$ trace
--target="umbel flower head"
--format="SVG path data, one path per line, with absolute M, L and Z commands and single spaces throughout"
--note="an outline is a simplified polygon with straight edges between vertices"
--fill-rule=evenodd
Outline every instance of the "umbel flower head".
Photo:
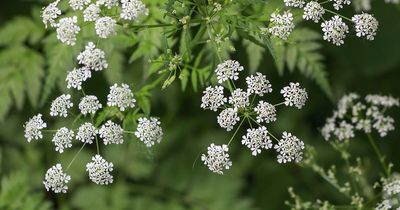
M 42 119 L 42 114 L 38 114 L 34 116 L 27 121 L 24 126 L 24 131 L 25 135 L 24 135 L 28 142 L 29 142 L 34 139 L 38 140 L 43 138 L 42 132 L 41 130 L 47 127 L 47 125 Z
M 134 96 L 131 90 L 127 84 L 121 84 L 121 87 L 116 84 L 114 84 L 114 85 L 110 87 L 110 92 L 107 97 L 107 105 L 110 106 L 115 106 L 119 107 L 120 111 L 124 111 L 128 108 L 134 108 L 136 100 L 135 101 Z
M 253 93 L 257 95 L 262 96 L 265 94 L 273 92 L 272 91 L 272 86 L 268 80 L 267 81 L 266 76 L 258 72 L 256 72 L 256 75 L 253 75 L 246 77 L 247 88 L 248 93 L 253 94 Z
M 99 15 L 101 11 L 100 7 L 96 4 L 90 4 L 83 12 L 84 21 L 86 22 L 90 22 L 95 21 L 99 18 Z
M 120 16 L 122 19 L 129 20 L 137 20 L 141 14 L 147 16 L 149 11 L 148 10 L 146 6 L 142 1 L 138 0 L 121 0 L 121 4 L 122 10 Z
M 232 166 L 232 162 L 230 161 L 228 151 L 229 149 L 227 145 L 219 145 L 211 144 L 208 148 L 207 154 L 202 154 L 201 159 L 208 168 L 213 172 L 219 174 L 223 174 L 223 171 L 228 169 Z
M 91 71 L 86 67 L 81 67 L 83 68 L 74 69 L 74 70 L 69 72 L 66 78 L 67 84 L 67 88 L 74 88 L 78 90 L 81 90 L 82 86 L 82 83 L 91 77 Z
M 69 0 L 69 4 L 72 9 L 75 10 L 83 10 L 86 5 L 90 4 L 91 0 Z
M 224 96 L 223 89 L 225 89 L 221 86 L 217 86 L 213 87 L 209 86 L 209 88 L 208 86 L 204 92 L 203 90 L 203 94 L 201 108 L 205 109 L 209 109 L 213 111 L 217 111 L 218 108 L 223 105 L 227 102 L 227 100 Z
M 102 108 L 102 106 L 96 96 L 92 95 L 85 95 L 81 100 L 79 104 L 79 108 L 82 114 L 85 115 L 90 114 L 94 114 L 98 111 L 97 110 Z
M 106 8 L 110 9 L 115 6 L 118 6 L 119 2 L 119 0 L 97 0 L 96 3 L 97 5 L 101 5 L 106 7 Z
M 53 116 L 67 117 L 68 115 L 68 109 L 72 107 L 73 105 L 73 104 L 70 99 L 71 99 L 71 95 L 67 94 L 63 94 L 55 99 L 52 103 L 50 109 L 50 115 Z
M 349 0 L 333 0 L 334 4 L 333 5 L 336 10 L 341 10 L 339 9 L 343 8 L 343 5 L 350 5 L 351 3 L 351 1 Z
M 46 29 L 48 26 L 49 23 L 51 27 L 56 27 L 57 25 L 55 21 L 61 14 L 61 10 L 57 7 L 60 0 L 56 0 L 48 5 L 48 6 L 43 8 L 41 14 L 42 20 L 45 25 Z
M 83 124 L 78 128 L 78 131 L 76 135 L 76 139 L 84 143 L 91 144 L 92 144 L 94 139 L 96 138 L 97 130 L 95 126 L 91 123 L 87 122 Z
M 53 138 L 52 141 L 55 145 L 55 150 L 59 152 L 59 153 L 63 153 L 64 151 L 64 149 L 71 148 L 72 146 L 72 141 L 74 137 L 74 132 L 65 127 L 61 127 L 63 128 L 58 129 Z
M 76 16 L 72 16 L 74 17 L 68 17 L 60 19 L 56 26 L 57 27 L 56 31 L 57 33 L 57 37 L 62 43 L 66 43 L 68 45 L 75 45 L 77 40 L 76 36 L 79 32 L 80 31 L 80 27 L 77 24 L 78 20 Z
M 271 34 L 284 40 L 286 40 L 289 36 L 293 30 L 295 26 L 293 22 L 293 14 L 289 11 L 284 11 L 283 14 L 275 13 L 275 12 L 271 14 L 270 20 L 271 22 L 268 30 L 270 34 Z
M 219 63 L 215 71 L 219 83 L 222 83 L 229 80 L 236 80 L 240 77 L 238 77 L 240 71 L 244 70 L 243 66 L 241 66 L 239 62 L 234 60 L 227 60 L 220 64 Z
M 248 92 L 241 90 L 243 89 L 237 88 L 239 89 L 235 89 L 232 93 L 232 95 L 233 96 L 229 97 L 229 103 L 233 105 L 234 107 L 239 109 L 240 108 L 244 108 L 250 105 L 249 96 Z
M 47 191 L 52 191 L 56 193 L 66 193 L 68 189 L 67 183 L 71 180 L 70 176 L 63 172 L 61 164 L 57 164 L 48 169 L 45 175 L 45 179 L 43 182 Z
M 79 54 L 77 58 L 79 64 L 83 65 L 89 69 L 96 71 L 100 71 L 108 67 L 108 63 L 105 59 L 105 52 L 100 49 L 96 48 L 95 44 L 93 42 L 89 42 L 86 46 L 84 51 Z
M 271 104 L 267 102 L 261 101 L 260 101 L 256 107 L 255 106 L 254 110 L 257 114 L 257 116 L 256 118 L 258 123 L 263 123 L 261 122 L 269 123 L 275 121 L 276 121 L 276 107 Z
M 100 17 L 102 18 L 98 18 L 95 23 L 95 30 L 97 35 L 101 38 L 107 38 L 110 36 L 115 34 L 116 20 L 110 17 Z
M 333 43 L 334 44 L 338 46 L 344 44 L 344 40 L 349 30 L 348 26 L 343 22 L 341 17 L 340 17 L 336 15 L 332 17 L 332 19 L 326 21 L 321 24 L 322 30 L 324 32 L 323 39 Z
M 240 119 L 238 115 L 238 111 L 237 108 L 227 108 L 220 113 L 217 118 L 217 121 L 220 126 L 228 131 L 232 130 L 233 128 Z
M 124 140 L 123 137 L 123 130 L 121 126 L 109 120 L 105 123 L 105 124 L 100 127 L 99 132 L 100 137 L 102 138 L 105 145 L 110 144 L 122 144 Z
M 314 1 L 309 1 L 304 8 L 304 10 L 303 19 L 307 20 L 311 20 L 315 22 L 317 24 L 322 17 L 325 12 L 325 10 L 318 2 Z
M 355 23 L 356 35 L 359 37 L 366 37 L 367 40 L 374 40 L 374 38 L 378 29 L 379 24 L 377 20 L 372 15 L 365 13 L 361 14 L 355 15 L 352 17 L 352 21 Z
M 378 210 L 387 210 L 396 209 L 396 210 L 400 208 L 400 176 L 398 173 L 394 173 L 388 178 L 383 180 L 382 197 L 383 200 L 379 203 L 375 209 Z
M 252 151 L 252 155 L 255 156 L 261 153 L 262 149 L 267 149 L 272 148 L 272 142 L 269 137 L 268 132 L 265 126 L 262 126 L 258 128 L 247 129 L 247 134 L 242 137 L 242 144 L 246 146 Z
M 156 143 L 160 143 L 162 139 L 163 133 L 160 123 L 158 119 L 154 117 L 149 117 L 151 118 L 139 118 L 138 121 L 137 131 L 135 132 L 135 136 L 141 140 L 147 147 L 152 147 Z
M 87 171 L 89 175 L 89 179 L 95 183 L 101 185 L 107 185 L 112 183 L 113 181 L 113 176 L 109 173 L 113 171 L 113 163 L 109 162 L 106 161 L 103 157 L 99 155 L 94 155 L 96 156 L 92 157 L 92 162 L 88 163 L 86 166 L 86 171 Z
M 304 6 L 305 2 L 302 0 L 284 0 L 285 5 L 288 7 L 293 7 L 302 8 Z
M 294 106 L 300 109 L 304 106 L 308 98 L 308 95 L 305 89 L 300 87 L 300 84 L 298 83 L 290 83 L 289 86 L 284 87 L 281 91 L 281 93 L 285 99 L 285 100 L 284 104 L 287 106 Z
M 275 150 L 279 153 L 277 161 L 280 163 L 285 163 L 294 161 L 299 163 L 302 159 L 303 151 L 304 147 L 304 143 L 299 139 L 295 136 L 290 133 L 286 132 L 284 132 L 281 139 L 279 141 L 274 147 Z

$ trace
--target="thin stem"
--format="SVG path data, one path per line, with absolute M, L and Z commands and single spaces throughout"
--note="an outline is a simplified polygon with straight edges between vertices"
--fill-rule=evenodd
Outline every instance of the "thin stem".
M 385 163 L 384 157 L 381 153 L 373 138 L 370 134 L 367 134 L 369 141 L 375 152 L 379 160 L 381 165 L 384 170 L 384 173 L 386 174 L 387 178 L 390 174 L 389 170 L 386 164 Z
M 271 133 L 272 132 L 267 131 L 268 135 L 269 135 L 274 139 L 279 142 L 280 140 Z M 250 116 L 249 117 L 250 119 L 254 121 L 257 125 L 261 127 L 262 125 L 255 120 L 255 119 Z
M 244 117 L 237 128 L 230 140 L 229 140 L 228 145 L 228 147 L 236 135 L 242 125 L 246 118 L 247 117 Z
M 42 130 L 42 132 L 49 132 L 50 133 L 57 132 L 57 130 Z
M 135 132 L 131 131 L 125 131 L 125 130 L 122 132 L 130 134 L 135 134 Z
M 337 15 L 351 22 L 353 22 L 350 18 L 346 17 L 331 10 L 327 9 L 324 8 L 324 10 L 335 15 Z
M 274 105 L 275 107 L 285 104 L 285 102 L 282 102 Z
M 79 154 L 82 150 L 86 144 L 86 141 L 75 155 L 67 167 L 66 170 L 67 171 L 70 167 Z

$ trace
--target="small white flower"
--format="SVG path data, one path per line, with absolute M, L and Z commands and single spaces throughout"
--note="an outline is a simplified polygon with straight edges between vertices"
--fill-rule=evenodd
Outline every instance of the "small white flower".
M 366 101 L 374 105 L 376 105 L 386 107 L 388 108 L 396 106 L 400 106 L 400 104 L 399 99 L 391 97 L 392 96 L 387 96 L 370 94 L 365 97 L 365 99 Z
M 105 124 L 101 126 L 98 132 L 101 138 L 102 138 L 105 145 L 110 144 L 121 144 L 124 142 L 123 135 L 123 130 L 121 126 L 109 120 Z
M 223 89 L 225 89 L 221 86 L 217 86 L 213 87 L 209 86 L 209 88 L 208 86 L 204 92 L 203 90 L 203 94 L 201 108 L 205 109 L 209 109 L 213 111 L 217 111 L 218 108 L 223 105 L 227 102 L 227 100 L 224 96 Z
M 350 93 L 346 95 L 345 95 L 340 99 L 338 103 L 338 107 L 337 114 L 339 118 L 343 118 L 347 112 L 349 108 L 353 106 L 355 104 L 355 100 L 359 99 L 359 95 L 358 95 L 354 93 Z
M 247 91 L 252 94 L 252 93 L 262 96 L 267 93 L 271 93 L 272 91 L 272 86 L 268 80 L 267 81 L 266 76 L 258 72 L 255 74 L 257 75 L 253 75 L 246 77 L 247 88 L 248 87 Z
M 335 122 L 336 120 L 336 116 L 332 116 L 334 117 L 327 118 L 326 121 L 325 125 L 322 127 L 321 132 L 324 139 L 328 141 L 331 137 L 332 133 L 336 130 L 336 126 Z
M 47 125 L 42 119 L 42 114 L 38 114 L 34 116 L 27 121 L 24 126 L 24 131 L 25 135 L 24 135 L 28 142 L 29 142 L 34 139 L 38 140 L 43 138 L 42 132 L 41 130 L 47 127 Z
M 392 209 L 392 205 L 390 200 L 384 199 L 386 200 L 384 200 L 380 203 L 378 203 L 377 208 L 376 206 L 375 210 L 390 210 Z
M 371 131 L 372 125 L 372 121 L 369 119 L 359 119 L 357 122 L 356 126 L 354 127 L 358 130 L 361 130 L 365 132 L 366 133 L 370 133 Z
M 134 108 L 136 100 L 135 101 L 134 96 L 131 90 L 127 84 L 121 84 L 120 88 L 117 84 L 114 84 L 114 85 L 110 87 L 110 92 L 107 97 L 107 105 L 110 106 L 116 106 L 121 110 L 119 111 L 124 111 L 128 108 Z
M 98 19 L 101 11 L 99 7 L 99 5 L 95 4 L 91 4 L 83 11 L 84 21 L 87 22 L 94 21 Z
M 300 109 L 304 106 L 306 101 L 307 101 L 308 97 L 307 93 L 305 89 L 300 87 L 299 83 L 290 83 L 289 86 L 284 87 L 281 91 L 280 91 L 284 98 L 285 98 L 285 102 L 283 103 L 287 106 L 294 106 Z
M 64 149 L 71 148 L 72 146 L 72 140 L 74 137 L 74 132 L 65 127 L 61 127 L 63 128 L 58 129 L 53 138 L 52 141 L 55 145 L 57 147 L 54 149 L 60 153 L 64 153 Z
M 97 154 L 93 157 L 92 158 L 92 162 L 88 163 L 86 166 L 86 171 L 87 171 L 89 175 L 89 179 L 95 183 L 101 185 L 107 185 L 113 183 L 113 176 L 109 173 L 113 171 L 113 163 L 109 162 L 107 162 L 104 158 Z
M 92 144 L 94 139 L 96 138 L 97 130 L 93 125 L 93 124 L 87 122 L 83 124 L 78 128 L 78 131 L 76 135 L 76 139 L 84 143 L 91 144 Z
M 110 9 L 115 6 L 118 6 L 119 2 L 119 0 L 97 0 L 96 3 L 98 5 L 103 5 L 109 9 Z
M 288 11 L 284 11 L 284 13 L 283 14 L 273 13 L 272 14 L 270 18 L 271 24 L 270 22 L 269 30 L 268 30 L 271 34 L 284 40 L 286 40 L 293 30 L 295 26 L 293 22 L 293 15 L 292 13 Z
M 72 9 L 75 10 L 83 10 L 85 5 L 86 5 L 90 4 L 91 0 L 69 0 L 69 4 Z
M 315 22 L 317 24 L 325 12 L 324 8 L 317 2 L 315 1 L 309 1 L 304 8 L 304 10 L 303 19 L 307 20 L 311 20 Z
M 256 129 L 255 128 L 251 129 L 247 129 L 247 134 L 242 137 L 242 144 L 246 146 L 252 151 L 252 155 L 255 156 L 261 153 L 262 149 L 267 149 L 272 148 L 272 142 L 269 137 L 268 132 L 265 126 L 263 126 Z
M 348 123 L 344 121 L 341 121 L 339 125 L 334 131 L 334 133 L 338 140 L 344 140 L 354 138 L 354 127 L 353 125 Z
M 344 44 L 344 40 L 349 30 L 348 26 L 343 22 L 341 17 L 340 17 L 336 15 L 331 19 L 326 21 L 321 24 L 322 30 L 324 32 L 323 39 L 332 43 L 338 46 Z
M 162 139 L 163 133 L 160 123 L 158 119 L 153 117 L 148 118 L 139 118 L 138 120 L 138 124 L 137 129 L 135 133 L 135 136 L 141 140 L 147 147 L 152 147 L 156 143 L 160 143 Z
M 101 38 L 107 38 L 110 36 L 115 34 L 116 20 L 110 17 L 100 17 L 102 18 L 98 18 L 95 23 L 95 30 L 97 35 Z
M 146 6 L 142 1 L 138 0 L 121 0 L 121 4 L 122 10 L 120 16 L 122 19 L 129 20 L 137 20 L 141 14 L 147 16 L 149 12 L 149 11 Z
M 333 5 L 336 10 L 338 10 L 344 7 L 342 6 L 344 5 L 350 5 L 351 3 L 351 1 L 349 0 L 333 0 L 334 2 L 334 4 Z
M 237 89 L 236 89 L 232 92 L 232 96 L 230 97 L 229 98 L 229 103 L 233 105 L 234 107 L 239 109 L 240 108 L 244 108 L 250 105 L 249 98 L 249 94 L 241 89 L 239 88 Z
M 79 32 L 80 31 L 80 27 L 77 24 L 77 17 L 75 16 L 71 17 L 68 17 L 60 19 L 56 26 L 57 27 L 56 31 L 57 33 L 57 37 L 62 43 L 66 43 L 68 45 L 75 45 L 77 40 L 76 36 Z
M 373 123 L 372 127 L 376 129 L 380 135 L 382 137 L 386 136 L 389 131 L 393 131 L 395 129 L 394 124 L 394 119 L 388 116 L 379 115 L 375 120 L 377 120 Z
M 284 0 L 285 5 L 288 7 L 292 7 L 303 8 L 303 7 L 305 3 L 303 0 Z
M 388 181 L 384 185 L 382 190 L 385 196 L 391 196 L 395 195 L 400 194 L 400 179 L 397 177 L 393 175 L 392 175 Z
M 47 7 L 43 7 L 42 10 L 41 14 L 42 20 L 45 25 L 46 29 L 49 23 L 51 27 L 55 27 L 58 25 L 55 23 L 55 19 L 59 16 L 61 15 L 61 11 L 57 6 L 60 1 L 61 0 L 56 0 L 48 5 Z
M 98 111 L 97 110 L 102 108 L 102 106 L 96 96 L 92 95 L 87 95 L 82 98 L 79 104 L 79 108 L 82 114 L 85 115 L 90 114 L 94 114 Z
M 365 13 L 361 14 L 355 15 L 352 17 L 352 21 L 355 23 L 356 35 L 359 37 L 366 37 L 367 40 L 374 40 L 374 38 L 378 29 L 379 24 L 375 17 L 372 16 L 372 15 Z
M 57 164 L 48 169 L 45 175 L 45 179 L 43 182 L 47 191 L 52 191 L 55 193 L 66 193 L 68 189 L 67 183 L 71 180 L 70 176 L 63 172 L 61 164 Z
M 286 132 L 283 132 L 282 139 L 279 140 L 278 144 L 275 145 L 274 148 L 279 153 L 277 157 L 279 163 L 284 163 L 291 162 L 294 160 L 296 162 L 300 162 L 302 159 L 303 151 L 304 147 L 304 143 L 299 139 L 295 136 L 290 133 Z
M 201 159 L 208 168 L 213 172 L 222 175 L 224 170 L 228 170 L 232 165 L 232 162 L 230 161 L 228 151 L 229 149 L 227 145 L 219 145 L 211 144 L 208 148 L 207 154 L 202 154 Z
M 215 71 L 217 76 L 218 82 L 221 83 L 222 83 L 229 80 L 237 80 L 238 78 L 239 72 L 244 70 L 243 66 L 241 66 L 239 62 L 234 60 L 227 60 L 220 64 L 219 63 Z
M 74 70 L 69 72 L 66 78 L 67 84 L 67 88 L 74 88 L 78 90 L 81 90 L 82 86 L 82 83 L 91 77 L 91 71 L 86 67 L 82 67 L 77 69 L 75 67 Z
M 217 121 L 220 126 L 228 131 L 232 130 L 233 128 L 240 119 L 237 112 L 238 111 L 237 108 L 227 108 L 220 113 L 217 118 Z
M 50 115 L 53 116 L 67 117 L 68 115 L 68 109 L 72 107 L 73 105 L 73 104 L 70 99 L 71 99 L 71 95 L 67 94 L 63 94 L 55 99 L 52 103 L 50 109 Z
M 257 114 L 257 115 L 256 119 L 258 123 L 262 123 L 263 122 L 268 123 L 276 121 L 276 108 L 272 104 L 262 101 L 260 101 L 256 107 L 255 106 L 254 110 Z
M 93 42 L 89 42 L 86 46 L 84 51 L 80 52 L 80 53 L 77 58 L 79 64 L 83 65 L 92 70 L 99 71 L 100 71 L 108 67 L 108 63 L 105 59 L 105 52 L 100 49 L 96 48 L 95 44 Z

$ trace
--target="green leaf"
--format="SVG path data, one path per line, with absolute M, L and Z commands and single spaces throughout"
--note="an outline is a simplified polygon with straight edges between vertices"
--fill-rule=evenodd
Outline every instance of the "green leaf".
M 37 43 L 39 39 L 44 35 L 44 29 L 43 25 L 38 25 L 28 17 L 17 17 L 12 20 L 7 22 L 0 30 L 0 46 L 9 45 L 19 44 L 24 42 L 29 39 L 30 43 Z
M 264 50 L 266 48 L 261 47 L 253 42 L 243 39 L 243 44 L 246 49 L 247 54 L 249 62 L 250 72 L 251 74 L 257 71 L 262 59 Z
M 182 70 L 179 76 L 179 78 L 181 81 L 181 87 L 182 91 L 185 91 L 188 83 L 190 74 L 189 73 L 188 68 L 187 70 L 186 68 Z

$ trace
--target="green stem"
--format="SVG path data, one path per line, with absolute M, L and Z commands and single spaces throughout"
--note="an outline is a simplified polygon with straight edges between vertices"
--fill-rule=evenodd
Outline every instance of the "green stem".
M 82 150 L 86 144 L 86 141 L 75 155 L 67 167 L 66 170 L 67 171 L 70 167 L 79 154 Z
M 327 9 L 324 8 L 324 10 L 332 14 L 337 15 L 343 18 L 344 19 L 349 20 L 347 21 L 353 22 L 350 18 L 346 17 L 331 10 Z
M 384 157 L 381 153 L 373 138 L 370 134 L 367 134 L 369 141 L 375 152 L 377 156 L 384 171 L 385 175 L 386 173 L 387 178 L 390 174 L 389 170 L 386 164 L 385 163 Z
M 235 131 L 233 135 L 230 140 L 229 139 L 228 145 L 228 147 L 236 135 L 243 123 L 245 121 L 246 117 L 244 117 Z

